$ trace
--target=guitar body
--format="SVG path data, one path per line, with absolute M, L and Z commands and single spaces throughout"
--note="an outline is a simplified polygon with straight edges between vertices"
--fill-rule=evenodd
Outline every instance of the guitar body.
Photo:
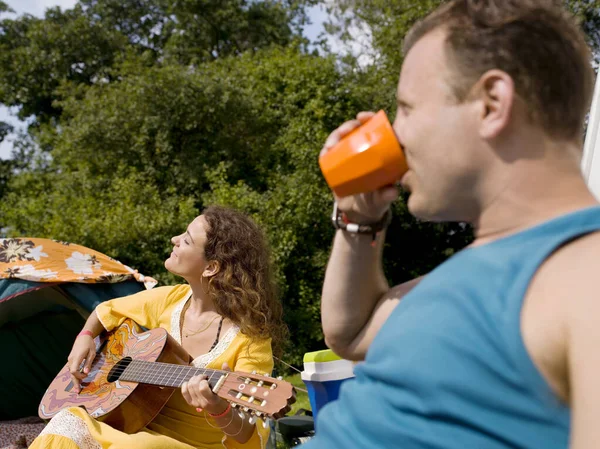
M 165 329 L 157 328 L 145 332 L 133 321 L 128 319 L 111 333 L 104 335 L 101 339 L 101 344 L 88 376 L 81 382 L 82 389 L 79 393 L 75 392 L 67 364 L 58 374 L 45 393 L 38 410 L 39 416 L 43 419 L 50 419 L 63 409 L 70 407 L 84 407 L 89 415 L 119 430 L 129 434 L 137 432 L 151 422 L 174 393 L 175 388 L 158 386 L 128 381 L 118 380 L 118 373 L 122 371 L 121 365 L 124 357 L 149 362 L 160 362 L 178 365 L 189 365 L 191 357 L 168 333 Z

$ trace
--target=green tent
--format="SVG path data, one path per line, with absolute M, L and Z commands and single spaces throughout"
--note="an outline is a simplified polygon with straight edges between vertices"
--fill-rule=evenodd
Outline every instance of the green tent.
M 90 313 L 99 303 L 117 297 L 129 295 L 144 290 L 143 276 L 123 275 L 99 278 L 94 283 L 87 277 L 79 282 L 42 282 L 17 278 L 13 273 L 12 277 L 0 279 L 0 353 L 6 358 L 0 370 L 0 421 L 16 419 L 29 416 L 36 416 L 39 403 L 48 386 L 65 364 L 75 338 Z M 73 245 L 79 252 L 86 252 L 84 247 Z M 45 249 L 47 256 L 52 257 L 51 252 Z M 14 263 L 19 263 L 16 257 Z

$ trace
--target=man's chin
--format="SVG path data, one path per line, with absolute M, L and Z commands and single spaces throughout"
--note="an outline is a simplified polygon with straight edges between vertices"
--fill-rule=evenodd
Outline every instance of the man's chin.
M 407 208 L 410 214 L 414 216 L 417 220 L 428 222 L 442 222 L 445 220 L 428 207 L 425 201 L 422 201 L 412 193 L 411 193 L 407 201 Z
M 416 218 L 421 219 L 421 217 L 424 212 L 420 206 L 422 206 L 419 202 L 418 200 L 412 192 L 408 191 L 409 195 L 407 199 L 407 208 L 410 214 L 414 216 Z

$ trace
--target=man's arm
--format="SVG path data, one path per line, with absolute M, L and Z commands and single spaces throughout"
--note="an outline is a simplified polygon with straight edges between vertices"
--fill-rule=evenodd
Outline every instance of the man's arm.
M 580 249 L 577 259 L 572 261 L 571 268 L 565 272 L 564 282 L 569 284 L 573 291 L 569 298 L 564 299 L 568 301 L 567 324 L 568 333 L 567 344 L 569 394 L 572 415 L 571 420 L 571 449 L 584 449 L 600 447 L 600 429 L 598 422 L 600 411 L 600 289 L 597 278 L 600 249 L 600 234 L 595 234 L 573 243 Z
M 547 261 L 536 276 L 538 280 L 533 283 L 523 310 L 523 333 L 526 345 L 536 364 L 555 392 L 565 390 L 560 396 L 569 403 L 571 410 L 571 424 L 570 449 L 586 449 L 600 447 L 600 428 L 597 423 L 600 412 L 600 289 L 597 278 L 600 249 L 600 232 L 579 239 L 562 247 Z M 526 344 L 534 341 L 527 329 L 537 328 L 546 332 L 545 338 L 537 338 L 538 345 Z M 564 361 L 564 368 L 548 369 L 553 365 L 552 360 Z M 539 354 L 536 348 L 547 348 L 545 353 Z M 534 315 L 526 307 L 537 307 Z M 550 348 L 543 342 L 551 341 Z
M 374 246 L 371 235 L 353 234 L 339 229 L 336 234 L 332 251 L 326 273 L 321 302 L 322 324 L 327 345 L 339 355 L 350 360 L 363 360 L 371 342 L 398 302 L 399 298 L 414 286 L 412 282 L 390 290 L 381 265 L 383 244 L 385 239 L 385 232 L 380 233 Z M 345 213 L 350 222 L 366 224 L 374 223 L 380 220 L 393 202 L 398 198 L 398 190 L 393 186 L 388 186 L 376 191 L 337 199 L 339 210 Z M 344 123 L 329 136 L 321 153 L 329 151 L 345 136 L 374 116 L 373 112 L 362 112 L 357 115 L 357 119 Z
M 321 302 L 322 325 L 327 345 L 341 357 L 351 360 L 363 360 L 372 341 L 401 298 L 419 282 L 420 277 L 390 289 L 382 268 L 382 253 L 385 237 L 384 232 L 378 236 L 376 245 L 372 246 L 372 235 L 357 235 L 338 230 L 336 234 L 332 251 L 326 272 Z

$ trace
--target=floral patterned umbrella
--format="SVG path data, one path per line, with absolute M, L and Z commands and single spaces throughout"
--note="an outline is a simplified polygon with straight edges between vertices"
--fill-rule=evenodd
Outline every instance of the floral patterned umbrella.
M 148 288 L 154 287 L 158 283 L 153 278 L 146 276 L 116 260 L 94 250 L 78 245 L 60 241 L 38 238 L 10 238 L 0 240 L 0 279 L 20 279 L 37 282 L 60 283 L 66 282 L 87 283 L 116 283 L 131 279 L 141 282 Z

